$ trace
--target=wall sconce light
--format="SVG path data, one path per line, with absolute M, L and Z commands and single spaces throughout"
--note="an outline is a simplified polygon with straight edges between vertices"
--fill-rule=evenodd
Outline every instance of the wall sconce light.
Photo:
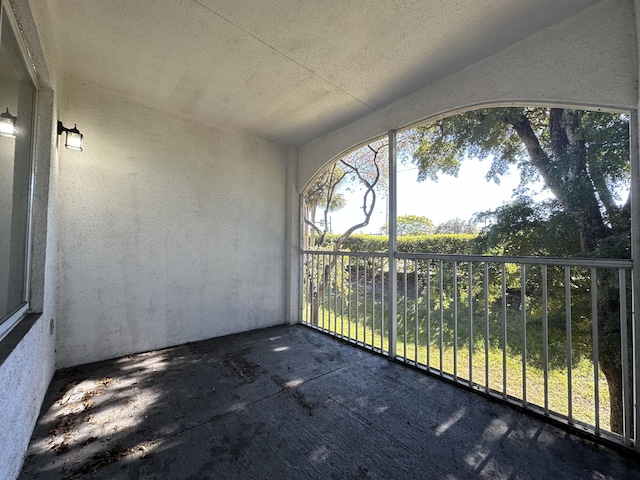
M 9 113 L 8 106 L 6 111 L 0 114 L 0 136 L 14 138 L 16 138 L 16 123 L 17 117 Z
M 78 151 L 83 151 L 83 134 L 77 129 L 77 125 L 70 129 L 63 126 L 62 122 L 58 121 L 58 135 L 64 133 L 66 134 L 65 141 L 65 148 Z

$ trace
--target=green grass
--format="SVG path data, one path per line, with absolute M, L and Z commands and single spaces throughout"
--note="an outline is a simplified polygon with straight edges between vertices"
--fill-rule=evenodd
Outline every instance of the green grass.
M 433 333 L 428 352 L 426 344 L 426 333 L 418 334 L 418 344 L 417 349 L 410 321 L 409 326 L 407 330 L 409 340 L 405 346 L 402 324 L 398 328 L 397 354 L 408 361 L 453 375 L 455 366 L 458 379 L 464 383 L 469 381 L 469 350 L 468 341 L 458 347 L 456 356 L 453 347 L 445 342 L 441 352 L 439 346 L 439 332 Z M 359 311 L 360 321 L 349 320 L 348 315 L 336 315 L 329 309 L 321 310 L 319 317 L 319 327 L 357 341 L 372 348 L 388 351 L 389 345 L 387 334 L 386 312 L 382 331 L 380 307 L 376 305 L 375 329 L 372 325 L 371 311 L 367 312 L 367 321 L 363 320 L 363 312 Z M 593 363 L 588 359 L 584 358 L 573 364 L 571 371 L 572 389 L 572 416 L 574 420 L 595 426 L 594 373 Z M 569 385 L 567 367 L 549 367 L 547 382 L 547 400 L 549 410 L 564 416 L 568 416 L 568 395 Z M 544 371 L 531 361 L 526 362 L 526 401 L 544 409 L 545 403 L 545 386 Z M 523 399 L 523 385 L 522 356 L 507 350 L 506 360 L 507 394 L 516 399 Z M 489 388 L 503 394 L 503 349 L 490 342 L 488 353 L 488 368 Z M 486 386 L 486 368 L 484 340 L 476 341 L 473 349 L 471 374 L 473 383 L 482 387 Z M 609 394 L 606 380 L 601 373 L 599 378 L 600 428 L 609 431 Z

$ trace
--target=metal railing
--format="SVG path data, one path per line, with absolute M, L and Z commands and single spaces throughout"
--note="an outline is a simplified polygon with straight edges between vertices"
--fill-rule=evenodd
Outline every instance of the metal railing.
M 528 257 L 501 257 L 397 253 L 390 269 L 389 254 L 316 251 L 303 251 L 302 322 L 317 329 L 382 354 L 397 351 L 394 359 L 575 428 L 626 446 L 636 445 L 633 429 L 633 393 L 638 381 L 633 368 L 633 349 L 636 330 L 631 314 L 631 260 Z M 389 318 L 389 311 L 397 311 L 395 318 Z M 396 322 L 395 328 L 388 329 L 389 321 Z M 389 332 L 397 332 L 396 338 L 389 338 Z

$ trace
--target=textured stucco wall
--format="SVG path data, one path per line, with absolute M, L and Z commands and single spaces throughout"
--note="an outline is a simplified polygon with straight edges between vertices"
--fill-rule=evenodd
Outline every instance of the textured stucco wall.
M 6 348 L 7 344 L 12 342 L 14 336 L 20 338 L 23 330 L 31 326 L 25 336 L 15 343 L 9 356 L 0 364 L 0 426 L 0 478 L 10 480 L 17 476 L 21 468 L 25 452 L 41 407 L 43 398 L 53 374 L 54 341 L 49 331 L 49 322 L 41 316 L 32 326 L 30 320 L 20 324 L 3 340 L 4 344 L 0 349 Z
M 54 320 L 55 304 L 55 267 L 56 239 L 55 218 L 56 212 L 55 189 L 57 181 L 57 156 L 54 148 L 55 100 L 56 78 L 55 63 L 50 56 L 51 50 L 46 48 L 41 41 L 46 34 L 36 26 L 29 2 L 15 1 L 12 5 L 30 54 L 40 87 L 36 123 L 37 138 L 35 154 L 35 173 L 32 227 L 31 284 L 31 306 L 33 311 L 41 314 L 20 323 L 0 344 L 0 433 L 0 479 L 14 479 L 19 473 L 27 446 L 40 410 L 41 404 L 55 369 L 55 327 L 52 334 L 49 323 Z
M 606 0 L 571 18 L 468 67 L 433 85 L 424 88 L 368 116 L 301 147 L 299 153 L 298 186 L 300 191 L 323 165 L 346 150 L 387 132 L 448 112 L 481 104 L 504 102 L 529 102 L 562 103 L 589 106 L 605 106 L 621 108 L 636 108 L 638 95 L 638 64 L 634 4 L 628 0 Z
M 57 364 L 58 368 L 277 324 L 285 322 L 285 292 L 286 150 L 263 140 L 247 137 L 230 131 L 203 126 L 96 89 L 67 83 L 60 117 L 67 126 L 76 123 L 85 136 L 85 152 L 79 153 L 61 148 L 59 171 L 59 240 Z

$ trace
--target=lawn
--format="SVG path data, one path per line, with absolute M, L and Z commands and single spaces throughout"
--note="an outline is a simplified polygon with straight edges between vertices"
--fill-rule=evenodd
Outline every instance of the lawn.
M 401 315 L 398 326 L 397 355 L 409 363 L 454 376 L 463 384 L 468 384 L 470 373 L 469 363 L 472 359 L 471 375 L 474 386 L 484 389 L 488 380 L 489 388 L 501 395 L 505 392 L 510 398 L 522 400 L 525 392 L 526 402 L 545 409 L 545 389 L 547 393 L 547 404 L 549 411 L 566 417 L 569 413 L 569 379 L 567 367 L 550 364 L 545 386 L 544 369 L 537 365 L 537 360 L 526 358 L 526 392 L 523 387 L 523 365 L 521 352 L 501 348 L 500 342 L 490 341 L 486 350 L 484 338 L 475 339 L 471 356 L 468 341 L 458 341 L 456 349 L 451 342 L 443 341 L 440 348 L 439 320 L 432 323 L 429 342 L 424 328 L 420 328 L 416 337 L 414 323 L 409 320 L 407 331 L 403 329 Z M 334 314 L 335 308 L 321 310 L 318 315 L 320 328 L 350 339 L 370 348 L 387 352 L 389 348 L 386 321 L 382 316 L 380 307 L 374 305 L 375 316 L 368 312 L 365 325 L 364 312 L 359 311 L 360 321 L 350 320 L 348 314 Z M 596 421 L 594 389 L 594 369 L 592 361 L 586 357 L 571 364 L 571 381 L 572 419 L 595 427 Z M 599 420 L 601 429 L 609 430 L 609 394 L 606 380 L 600 372 L 599 379 Z M 443 339 L 449 335 L 446 321 L 443 325 Z M 371 324 L 375 317 L 375 326 Z

